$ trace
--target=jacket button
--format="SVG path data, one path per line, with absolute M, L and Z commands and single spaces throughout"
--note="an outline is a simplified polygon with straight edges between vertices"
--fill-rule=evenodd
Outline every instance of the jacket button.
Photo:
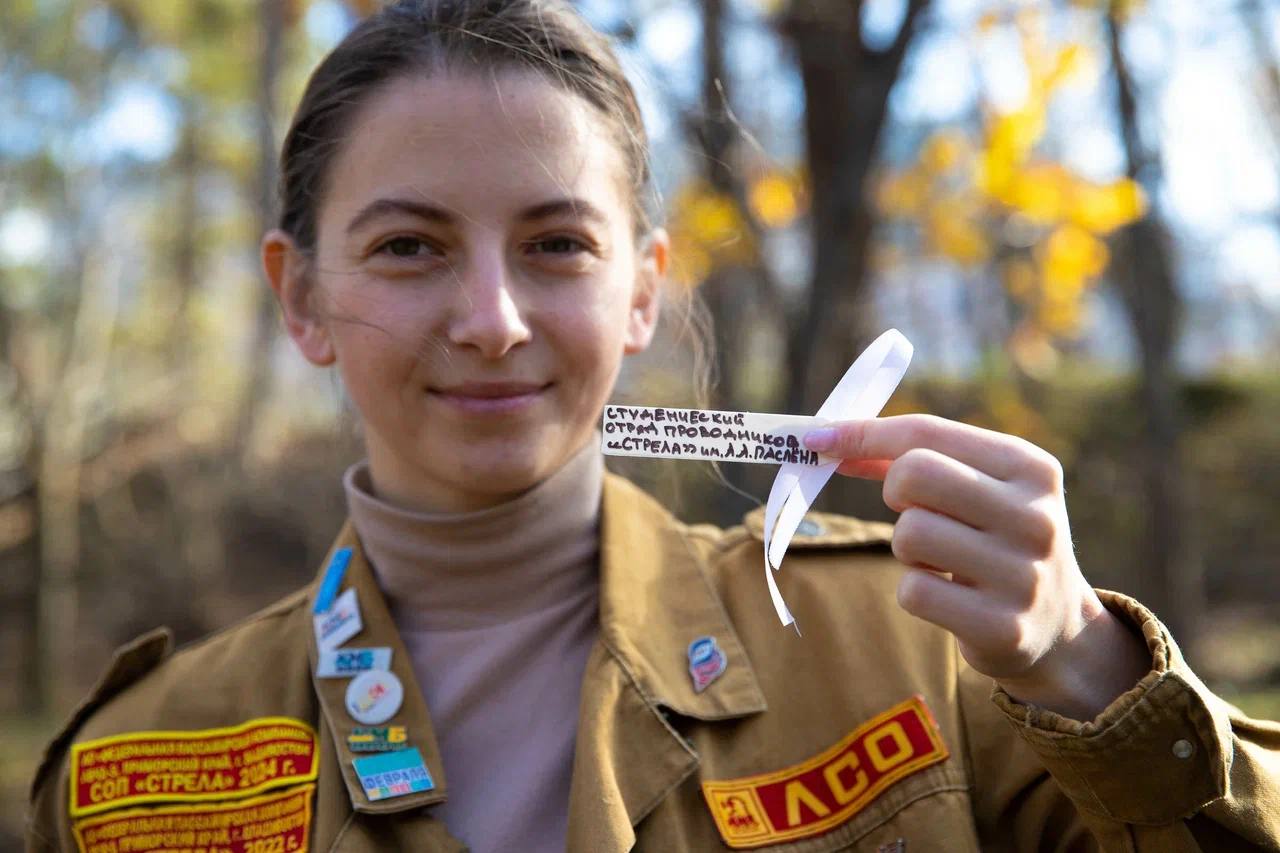
M 1175 757 L 1179 759 L 1185 759 L 1190 758 L 1194 751 L 1194 747 L 1192 743 L 1185 739 L 1179 739 L 1172 744 L 1172 752 Z

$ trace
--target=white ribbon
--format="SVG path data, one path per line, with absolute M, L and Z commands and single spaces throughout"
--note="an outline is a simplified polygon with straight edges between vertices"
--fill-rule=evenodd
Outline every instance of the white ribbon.
M 875 418 L 887 402 L 905 374 L 913 353 L 913 346 L 898 330 L 891 329 L 880 336 L 856 359 L 816 413 L 817 417 L 832 420 L 859 420 Z M 765 574 L 771 598 L 779 618 L 784 626 L 794 624 L 795 620 L 778 590 L 773 573 L 779 570 L 787 549 L 804 516 L 839 465 L 841 459 L 814 467 L 786 463 L 782 464 L 773 484 L 766 507 L 764 523 L 764 544 Z

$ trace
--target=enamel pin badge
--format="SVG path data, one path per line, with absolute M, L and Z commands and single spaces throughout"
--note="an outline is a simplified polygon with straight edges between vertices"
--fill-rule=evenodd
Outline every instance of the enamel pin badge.
M 371 802 L 432 790 L 435 784 L 418 750 L 411 747 L 405 749 L 354 759 L 352 763 L 367 799 Z
M 689 669 L 695 692 L 701 693 L 724 672 L 727 666 L 727 661 L 723 652 L 719 647 L 714 637 L 704 636 L 693 641 L 690 645 L 688 651 Z
M 403 702 L 404 694 L 402 683 L 393 672 L 380 670 L 370 670 L 357 675 L 349 684 L 346 692 L 345 703 L 348 714 L 356 721 L 367 726 L 374 726 L 387 722 L 398 712 Z
M 795 623 L 772 574 L 779 570 L 788 547 L 814 501 L 842 461 L 803 447 L 803 436 L 810 431 L 836 421 L 872 419 L 878 415 L 904 376 L 913 354 L 912 344 L 893 328 L 880 336 L 856 359 L 813 417 L 808 416 L 611 405 L 605 407 L 602 429 L 602 452 L 611 455 L 780 464 L 765 510 L 764 535 L 764 567 L 767 586 L 778 617 L 784 626 Z
M 375 670 L 389 670 L 392 656 L 392 649 L 388 647 L 350 648 L 343 648 L 322 650 L 319 655 L 316 673 L 317 678 L 337 678 L 352 677 L 366 671 Z

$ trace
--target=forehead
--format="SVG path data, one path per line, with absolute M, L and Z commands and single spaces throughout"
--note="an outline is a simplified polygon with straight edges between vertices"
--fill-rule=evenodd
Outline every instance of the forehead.
M 607 132 L 605 121 L 588 102 L 530 72 L 504 74 L 440 72 L 400 77 L 380 89 L 358 110 L 330 170 L 322 219 L 387 195 L 413 194 L 471 217 L 503 216 L 535 202 L 567 196 L 585 198 L 612 215 L 624 213 L 622 154 Z

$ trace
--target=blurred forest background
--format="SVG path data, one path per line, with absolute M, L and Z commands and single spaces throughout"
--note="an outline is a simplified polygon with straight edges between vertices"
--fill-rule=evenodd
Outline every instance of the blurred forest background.
M 1171 624 L 1198 670 L 1217 689 L 1259 715 L 1280 716 L 1280 166 L 1280 3 L 1257 0 L 583 0 L 583 13 L 617 39 L 646 111 L 663 205 L 676 248 L 676 287 L 695 289 L 716 321 L 716 408 L 812 412 L 863 344 L 893 325 L 916 343 L 916 360 L 890 411 L 927 411 L 1025 436 L 1063 459 L 1079 560 L 1094 583 L 1138 594 Z M 18 830 L 27 779 L 44 740 L 93 681 L 114 646 L 161 622 L 186 641 L 244 615 L 309 579 L 345 513 L 338 475 L 359 453 L 359 434 L 335 378 L 309 367 L 287 345 L 257 263 L 257 239 L 273 217 L 276 150 L 309 70 L 375 0 L 6 0 L 0 8 L 0 684 L 0 847 Z M 639 463 L 626 471 L 683 506 L 687 518 L 731 523 L 767 493 L 772 467 L 725 465 L 723 481 L 703 465 Z M 677 405 L 693 401 L 692 352 L 675 326 L 654 353 L 628 368 L 620 394 L 639 403 Z M 823 494 L 825 507 L 886 519 L 876 486 L 845 480 Z

